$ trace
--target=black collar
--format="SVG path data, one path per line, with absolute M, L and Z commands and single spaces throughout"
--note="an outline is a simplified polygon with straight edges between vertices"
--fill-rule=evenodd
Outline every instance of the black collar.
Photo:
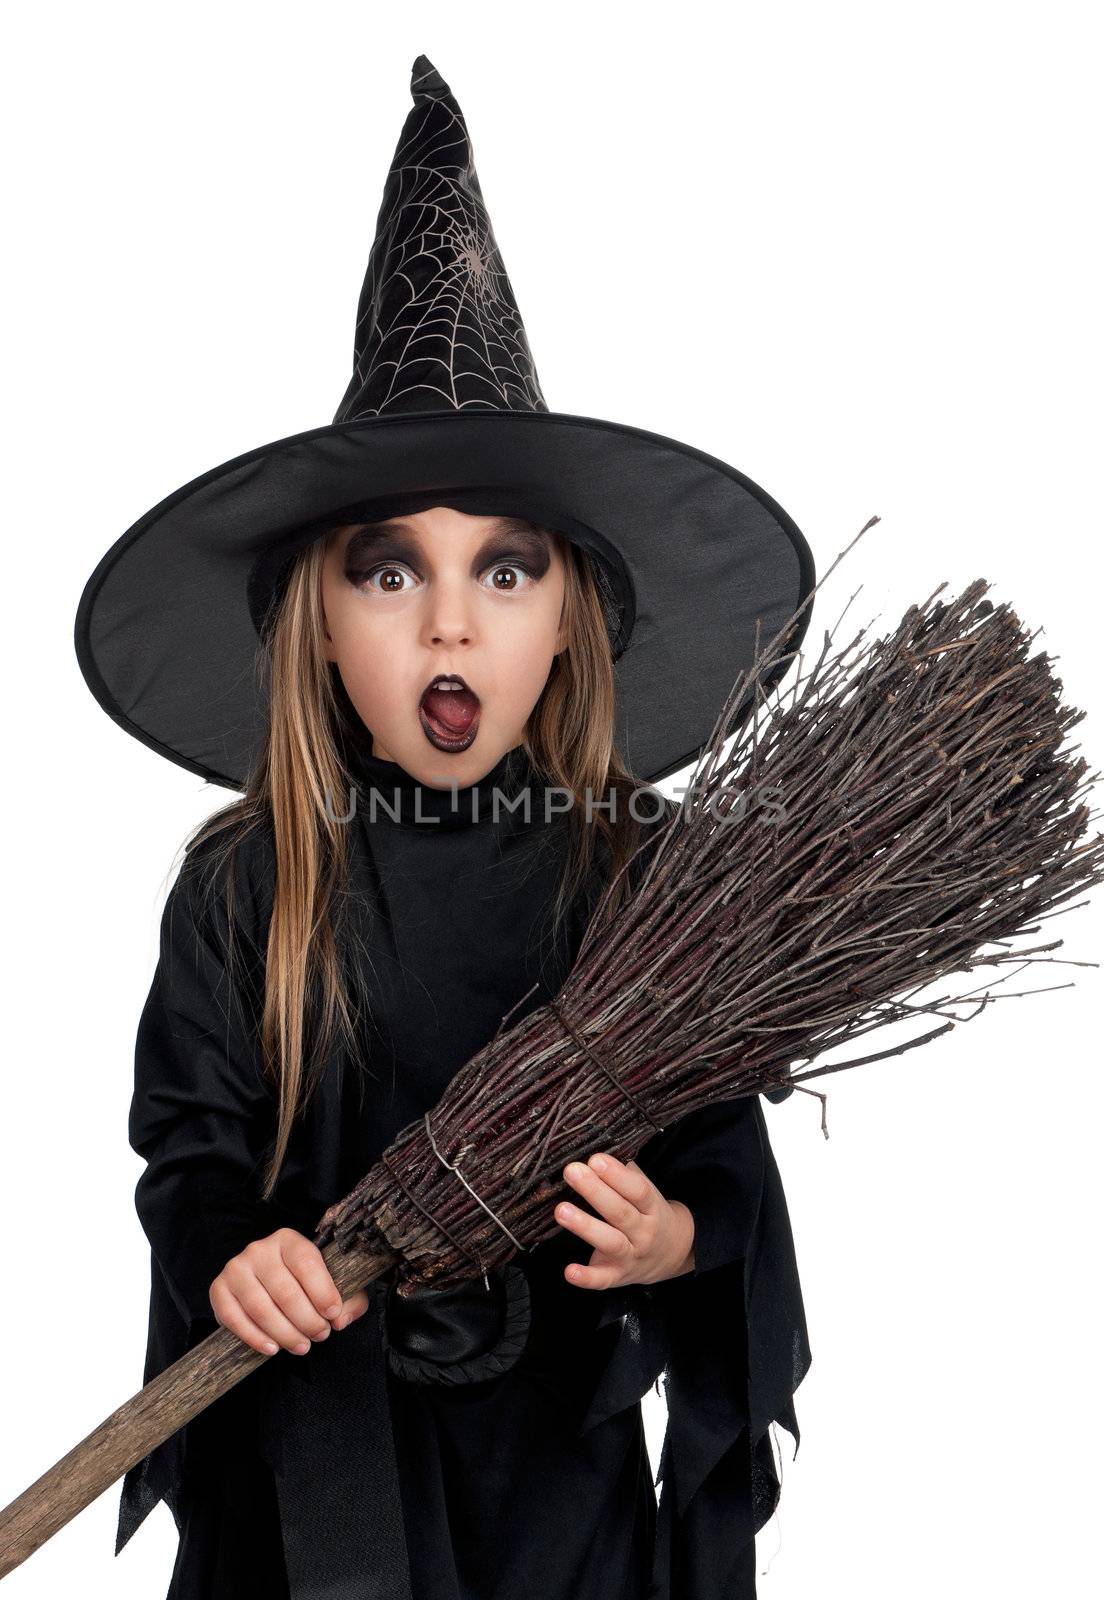
M 538 820 L 544 813 L 546 784 L 538 778 L 523 744 L 507 751 L 483 777 L 468 785 L 450 784 L 438 788 L 419 780 L 398 763 L 370 753 L 371 735 L 366 729 L 348 741 L 347 760 L 357 793 L 355 802 L 359 816 L 368 824 L 428 827 L 435 830 L 491 825 L 510 817 L 516 825 Z M 440 755 L 441 776 L 447 776 L 449 757 Z M 528 817 L 523 796 L 528 789 Z

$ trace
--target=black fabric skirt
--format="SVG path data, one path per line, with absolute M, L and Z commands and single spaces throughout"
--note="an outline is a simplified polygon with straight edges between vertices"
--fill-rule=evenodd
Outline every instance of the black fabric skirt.
M 425 1394 L 408 1385 L 397 1386 L 392 1401 L 414 1600 L 513 1600 L 528 1594 L 547 1600 L 646 1600 L 650 1582 L 656 1503 L 639 1402 L 575 1440 L 552 1396 L 519 1380 L 497 1395 L 479 1396 L 485 1383 Z
M 646 1600 L 649 1590 L 656 1502 L 639 1404 L 587 1433 L 578 1451 L 557 1448 L 554 1439 L 535 1452 L 521 1429 L 504 1438 L 493 1409 L 407 1393 L 396 1405 L 408 1424 L 396 1437 L 401 1462 L 400 1479 L 415 1600 L 496 1600 L 533 1592 L 544 1600 Z M 214 1472 L 187 1503 L 167 1600 L 240 1600 L 261 1593 L 268 1600 L 287 1600 L 288 1590 L 272 1471 L 258 1457 L 254 1466 Z
M 290 1600 L 273 1472 L 255 1449 L 255 1414 L 250 1407 L 252 1375 L 222 1397 L 215 1408 L 220 1414 L 216 1426 L 203 1426 L 214 1416 L 211 1408 L 189 1423 L 187 1486 L 182 1496 L 178 1549 L 166 1600 L 241 1600 L 250 1595 L 263 1595 L 266 1600 Z

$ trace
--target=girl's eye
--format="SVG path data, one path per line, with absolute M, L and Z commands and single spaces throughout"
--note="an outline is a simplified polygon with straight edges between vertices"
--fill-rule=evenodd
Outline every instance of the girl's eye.
M 490 576 L 494 581 L 499 574 L 509 573 L 520 574 L 520 578 L 516 577 L 512 581 L 505 583 L 492 581 L 490 586 L 500 592 L 513 592 L 526 586 L 526 580 L 531 583 L 536 581 L 535 576 L 519 563 L 501 562 L 490 569 Z
M 406 592 L 407 586 L 399 581 L 411 575 L 407 569 L 394 563 L 389 563 L 373 568 L 362 574 L 353 575 L 357 587 L 377 588 L 377 592 L 395 594 Z M 378 586 L 372 581 L 378 576 L 384 579 Z

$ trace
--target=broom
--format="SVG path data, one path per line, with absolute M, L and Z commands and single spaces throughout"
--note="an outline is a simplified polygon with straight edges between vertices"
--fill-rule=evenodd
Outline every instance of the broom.
M 833 653 L 831 630 L 812 669 L 800 669 L 786 697 L 762 689 L 796 630 L 800 607 L 732 688 L 677 811 L 646 843 L 646 871 L 616 916 L 605 916 L 617 879 L 605 886 L 565 983 L 553 1001 L 495 1035 L 454 1077 L 432 1113 L 403 1129 L 355 1189 L 325 1211 L 314 1236 L 342 1298 L 394 1268 L 400 1293 L 463 1281 L 552 1236 L 564 1165 L 601 1147 L 629 1161 L 654 1132 L 715 1101 L 754 1094 L 899 1054 L 933 1039 L 1002 996 L 975 990 L 924 997 L 934 982 L 981 967 L 1044 961 L 1061 940 L 1014 952 L 1008 941 L 1030 933 L 1104 875 L 1104 838 L 1087 841 L 1086 763 L 1062 744 L 1083 713 L 1059 704 L 1061 685 L 1011 609 L 985 599 L 989 584 L 976 579 L 957 598 L 910 607 L 893 633 L 864 643 L 866 628 Z M 221 1327 L 125 1403 L 0 1514 L 0 1576 L 7 1574 L 147 1453 L 268 1358 Z M 948 1020 L 900 1044 L 794 1074 L 793 1067 L 890 1025 L 928 1015 Z

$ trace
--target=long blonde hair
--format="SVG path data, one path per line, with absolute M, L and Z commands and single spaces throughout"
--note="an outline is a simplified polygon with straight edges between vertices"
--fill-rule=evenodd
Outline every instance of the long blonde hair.
M 353 1045 L 359 1007 L 344 985 L 339 950 L 341 890 L 347 878 L 347 829 L 326 799 L 345 792 L 350 779 L 338 748 L 339 709 L 332 667 L 324 655 L 321 579 L 327 549 L 344 527 L 310 545 L 296 558 L 280 600 L 275 604 L 259 648 L 267 653 L 270 713 L 268 733 L 242 797 L 207 819 L 186 843 L 187 850 L 225 829 L 228 843 L 215 866 L 225 865 L 248 828 L 271 821 L 277 871 L 265 963 L 261 1045 L 265 1068 L 279 1091 L 275 1147 L 265 1174 L 263 1199 L 272 1196 L 298 1113 L 310 1097 L 338 1036 Z M 567 860 L 552 909 L 557 926 L 601 853 L 605 882 L 617 874 L 640 842 L 641 826 L 627 802 L 637 783 L 614 744 L 615 689 L 611 649 L 597 581 L 587 553 L 558 533 L 551 533 L 564 560 L 566 647 L 556 656 L 522 741 L 536 772 L 571 795 Z M 629 890 L 624 874 L 605 909 L 612 916 Z M 587 826 L 585 796 L 592 796 L 591 826 Z

